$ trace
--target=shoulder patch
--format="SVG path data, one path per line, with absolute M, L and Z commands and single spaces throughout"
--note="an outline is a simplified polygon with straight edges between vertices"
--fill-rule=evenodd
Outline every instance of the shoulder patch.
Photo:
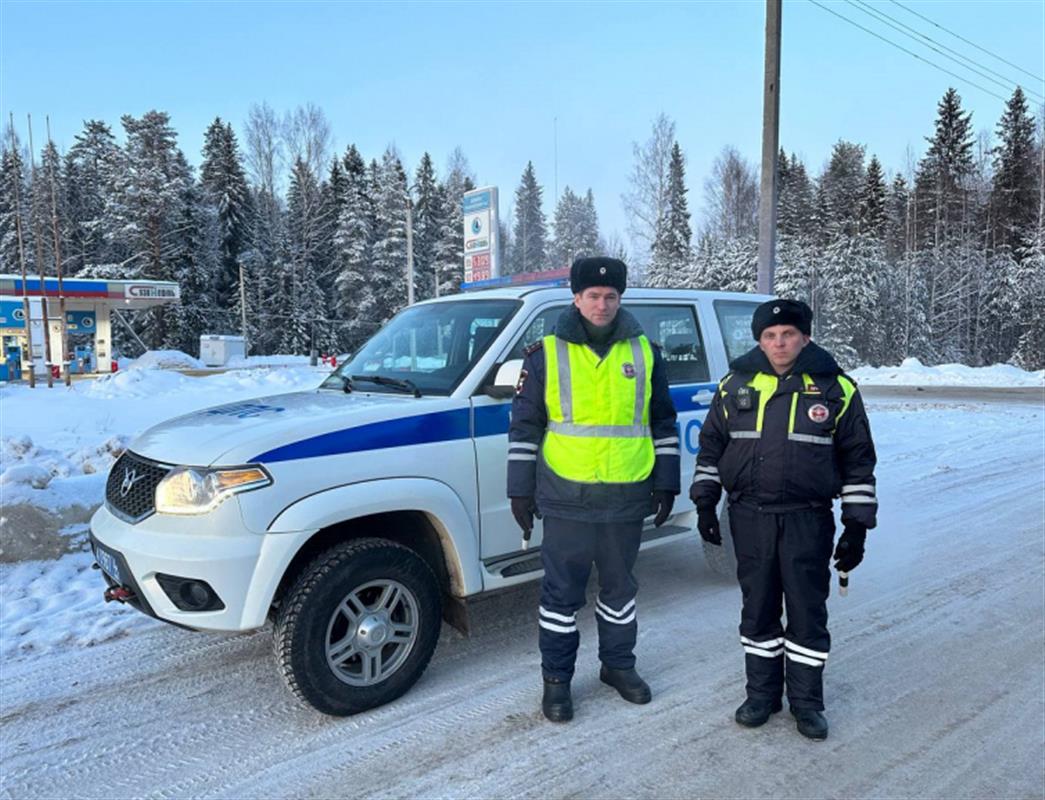
M 539 339 L 524 349 L 524 354 L 529 355 L 543 348 L 543 339 Z

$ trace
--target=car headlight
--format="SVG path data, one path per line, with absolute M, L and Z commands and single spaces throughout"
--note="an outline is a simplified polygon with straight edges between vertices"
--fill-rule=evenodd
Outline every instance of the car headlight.
M 158 513 L 189 515 L 208 513 L 233 494 L 270 485 L 273 480 L 260 465 L 223 469 L 210 469 L 190 467 L 176 467 L 161 480 L 155 491 L 155 505 Z

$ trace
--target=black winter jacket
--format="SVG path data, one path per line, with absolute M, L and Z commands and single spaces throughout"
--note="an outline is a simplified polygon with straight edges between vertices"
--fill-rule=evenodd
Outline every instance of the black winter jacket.
M 652 512 L 652 491 L 660 490 L 678 494 L 680 489 L 680 461 L 676 413 L 670 394 L 665 365 L 658 346 L 653 344 L 654 365 L 651 376 L 650 424 L 652 437 L 658 450 L 651 475 L 644 481 L 633 483 L 579 483 L 560 478 L 545 464 L 538 449 L 537 459 L 510 459 L 507 472 L 507 493 L 509 497 L 534 497 L 542 515 L 593 522 L 641 521 Z M 547 425 L 547 410 L 545 400 L 545 359 L 542 344 L 538 342 L 527 350 L 519 385 L 513 402 L 509 432 L 509 453 L 524 457 L 542 444 Z M 555 335 L 572 343 L 588 345 L 603 359 L 615 342 L 639 336 L 644 332 L 637 320 L 623 308 L 618 311 L 613 332 L 603 346 L 592 346 L 576 306 L 571 306 L 560 315 L 555 325 Z
M 819 506 L 829 508 L 834 497 L 842 498 L 842 522 L 875 527 L 877 504 L 874 473 L 876 454 L 866 414 L 859 392 L 827 351 L 810 342 L 801 352 L 789 375 L 777 376 L 764 353 L 756 347 L 730 364 L 731 371 L 721 382 L 701 431 L 694 483 L 697 507 L 714 507 L 724 487 L 731 501 L 770 511 L 781 511 Z

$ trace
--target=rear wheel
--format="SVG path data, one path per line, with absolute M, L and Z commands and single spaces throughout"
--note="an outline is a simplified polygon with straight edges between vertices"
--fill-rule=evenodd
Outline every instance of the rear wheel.
M 298 579 L 282 602 L 276 625 L 274 641 L 277 663 L 288 687 L 301 699 L 323 713 L 340 716 L 356 713 L 390 702 L 405 693 L 421 676 L 435 649 L 441 625 L 441 598 L 436 579 L 428 565 L 412 550 L 384 539 L 360 539 L 337 545 L 316 558 Z

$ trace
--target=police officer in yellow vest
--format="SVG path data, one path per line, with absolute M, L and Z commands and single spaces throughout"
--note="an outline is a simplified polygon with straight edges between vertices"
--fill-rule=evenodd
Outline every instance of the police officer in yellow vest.
M 566 722 L 574 715 L 570 687 L 579 640 L 576 614 L 585 604 L 585 590 L 593 562 L 597 569 L 600 589 L 594 606 L 599 635 L 600 678 L 631 703 L 649 703 L 651 689 L 636 671 L 634 649 L 637 631 L 636 581 L 633 574 L 644 518 L 654 513 L 658 527 L 668 518 L 680 485 L 679 441 L 665 367 L 658 347 L 648 340 L 634 316 L 619 306 L 626 284 L 626 265 L 615 258 L 577 258 L 570 270 L 574 304 L 559 317 L 554 333 L 528 348 L 513 405 L 509 434 L 508 491 L 514 516 L 528 540 L 535 514 L 544 520 L 541 560 L 545 569 L 538 618 L 544 688 L 542 711 L 550 721 Z
M 730 373 L 722 380 L 700 434 L 700 447 L 690 496 L 698 510 L 698 528 L 705 541 L 721 546 L 716 507 L 723 489 L 728 493 L 730 523 L 743 599 L 740 632 L 747 672 L 747 700 L 736 710 L 735 721 L 747 727 L 758 727 L 781 708 L 785 682 L 790 707 L 800 733 L 812 739 L 826 739 L 822 678 L 830 647 L 826 610 L 834 530 L 833 497 L 840 497 L 844 530 L 833 555 L 840 575 L 854 569 L 863 559 L 866 531 L 876 525 L 875 450 L 862 401 L 853 381 L 844 374 L 832 356 L 810 340 L 812 312 L 804 302 L 780 299 L 761 304 L 753 315 L 752 330 L 757 346 L 730 364 Z M 787 627 L 780 619 L 786 607 Z

